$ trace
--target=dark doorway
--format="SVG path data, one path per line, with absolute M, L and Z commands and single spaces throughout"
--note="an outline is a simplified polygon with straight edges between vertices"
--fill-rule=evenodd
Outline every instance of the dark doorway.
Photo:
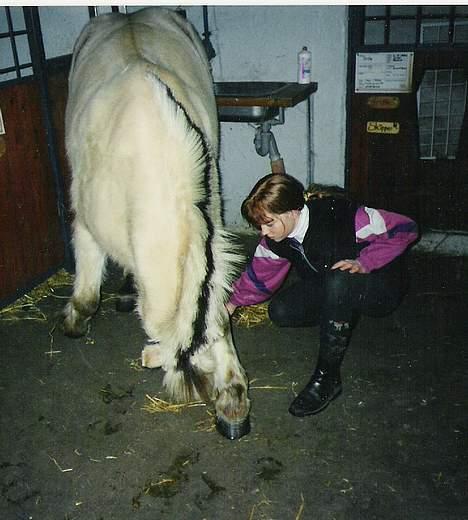
M 414 217 L 423 228 L 468 231 L 465 207 L 468 193 L 468 121 L 466 108 L 468 68 L 468 6 L 374 6 L 363 7 L 350 7 L 349 31 L 350 37 L 348 113 L 348 188 L 353 195 L 371 205 L 402 212 Z M 372 58 L 378 53 L 388 59 L 400 53 L 412 55 L 411 74 L 407 91 L 385 91 L 385 87 L 371 85 L 368 92 L 360 92 L 356 79 L 356 65 L 361 53 Z

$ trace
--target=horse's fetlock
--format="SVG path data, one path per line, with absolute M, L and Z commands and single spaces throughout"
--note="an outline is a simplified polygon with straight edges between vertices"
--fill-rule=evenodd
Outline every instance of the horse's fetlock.
M 81 315 L 85 317 L 90 317 L 96 313 L 99 306 L 99 297 L 84 301 L 72 298 L 72 303 L 76 311 Z
M 84 315 L 76 308 L 75 303 L 72 301 L 67 304 L 64 311 L 63 329 L 64 335 L 71 337 L 76 338 L 84 336 L 88 331 L 90 316 L 88 315 Z

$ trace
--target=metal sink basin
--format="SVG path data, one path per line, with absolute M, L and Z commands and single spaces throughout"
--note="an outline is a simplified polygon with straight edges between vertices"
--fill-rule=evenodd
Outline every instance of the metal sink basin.
M 263 122 L 274 119 L 284 107 L 291 107 L 305 99 L 317 89 L 317 83 L 303 85 L 287 82 L 254 82 L 215 82 L 214 87 L 220 121 L 243 122 Z
M 264 122 L 275 118 L 279 113 L 280 109 L 277 107 L 253 106 L 218 106 L 218 112 L 219 120 L 223 122 Z
M 219 120 L 223 122 L 262 122 L 274 119 L 279 114 L 280 108 L 266 105 L 264 100 L 270 99 L 273 95 L 281 90 L 287 84 L 283 82 L 219 82 L 215 84 L 215 95 L 217 99 Z M 249 103 L 256 101 L 263 104 L 253 105 Z
M 266 98 L 271 96 L 279 91 L 288 84 L 285 82 L 215 82 L 215 95 L 220 97 L 239 98 L 243 97 L 244 98 L 248 97 L 253 98 Z

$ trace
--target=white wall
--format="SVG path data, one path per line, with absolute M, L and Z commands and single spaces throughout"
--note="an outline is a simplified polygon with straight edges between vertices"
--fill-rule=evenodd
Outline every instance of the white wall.
M 344 185 L 346 63 L 347 49 L 347 7 L 343 5 L 326 6 L 232 6 L 210 5 L 208 9 L 211 40 L 217 55 L 212 62 L 214 81 L 297 81 L 297 53 L 306 44 L 312 52 L 312 80 L 318 82 L 318 90 L 312 97 L 312 179 L 316 182 Z M 243 226 L 239 208 L 243 199 L 257 180 L 270 171 L 269 157 L 260 157 L 253 146 L 254 128 L 245 123 L 221 123 L 221 151 L 220 164 L 223 198 L 225 202 L 225 221 L 228 226 Z M 285 110 L 285 124 L 272 128 L 287 171 L 306 184 L 307 180 L 307 137 L 306 102 Z M 74 39 L 83 25 L 87 7 L 40 7 L 47 56 L 71 53 Z M 201 6 L 186 6 L 187 16 L 199 32 L 203 33 L 203 11 Z
M 318 83 L 318 91 L 313 95 L 312 128 L 312 178 L 316 182 L 344 185 L 345 151 L 345 115 L 347 32 L 347 6 L 208 6 L 211 40 L 217 54 L 212 62 L 214 81 L 256 80 L 261 81 L 297 81 L 297 54 L 304 44 L 312 51 L 312 79 Z M 254 129 L 244 123 L 221 123 L 221 157 L 220 161 L 226 224 L 236 226 L 243 224 L 239 209 L 243 199 L 257 180 L 270 171 L 269 157 L 260 157 L 255 151 L 253 143 Z M 272 128 L 287 171 L 305 184 L 307 180 L 306 103 L 305 102 L 285 111 L 285 124 Z M 199 31 L 203 34 L 202 7 L 198 6 L 187 8 L 188 17 Z
M 88 7 L 84 6 L 40 6 L 39 11 L 45 53 L 47 59 L 71 53 L 75 42 L 83 27 L 89 19 Z

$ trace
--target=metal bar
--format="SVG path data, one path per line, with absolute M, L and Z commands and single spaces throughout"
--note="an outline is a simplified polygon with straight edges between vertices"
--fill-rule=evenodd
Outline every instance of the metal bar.
M 455 13 L 455 6 L 451 6 L 450 8 L 449 15 L 449 20 L 448 37 L 448 41 L 449 45 L 453 45 L 454 41 L 454 23 L 456 14 Z
M 451 125 L 451 112 L 452 100 L 453 78 L 453 69 L 451 69 L 450 72 L 448 92 L 447 113 L 446 133 L 445 146 L 445 156 L 449 157 L 448 156 L 449 141 L 449 137 Z
M 435 116 L 436 112 L 437 92 L 438 74 L 438 70 L 434 70 L 433 93 L 432 108 L 431 131 L 431 139 L 430 156 L 434 158 L 434 149 L 435 129 Z
M 17 31 L 13 30 L 12 32 L 0 33 L 0 39 L 3 38 L 14 36 L 19 36 L 28 34 L 26 30 L 19 30 Z
M 39 85 L 41 97 L 41 109 L 44 120 L 44 124 L 46 135 L 48 155 L 51 167 L 56 192 L 57 202 L 57 210 L 62 238 L 64 243 L 64 264 L 66 268 L 71 269 L 73 265 L 71 246 L 71 236 L 65 220 L 65 203 L 64 195 L 63 178 L 60 171 L 55 135 L 50 108 L 50 100 L 45 60 L 45 55 L 40 22 L 38 7 L 23 7 L 23 11 L 28 35 L 31 56 L 33 64 L 33 71 Z
M 312 182 L 313 177 L 312 174 L 312 146 L 311 142 L 312 136 L 312 131 L 311 124 L 312 126 L 311 115 L 311 95 L 307 99 L 307 129 L 306 127 L 307 143 L 306 147 L 307 153 L 307 187 L 309 187 Z
M 13 58 L 15 66 L 15 70 L 17 75 L 17 78 L 21 78 L 21 71 L 19 65 L 19 61 L 15 39 L 13 35 L 13 24 L 10 9 L 10 7 L 5 7 L 7 22 L 9 32 L 11 48 L 12 48 Z
M 464 88 L 463 105 L 463 109 L 459 112 L 464 115 L 466 110 L 467 101 L 468 87 L 468 82 L 465 78 L 464 84 Z M 462 124 L 463 126 L 463 123 Z
M 390 34 L 391 14 L 391 10 L 390 6 L 386 6 L 385 9 L 385 16 L 384 37 L 384 44 L 387 45 L 389 44 Z
M 418 46 L 421 42 L 421 33 L 422 13 L 422 8 L 421 6 L 417 6 L 416 17 L 416 30 L 415 45 Z
M 0 69 L 0 74 L 5 73 L 16 71 L 18 69 L 14 66 L 11 67 L 3 68 Z M 27 63 L 19 65 L 19 69 L 24 69 L 32 67 L 32 63 L 30 62 L 31 63 Z
M 352 102 L 355 86 L 355 70 L 356 54 L 364 42 L 365 26 L 365 7 L 361 6 L 348 6 L 349 17 L 348 22 L 348 42 L 347 74 L 346 89 L 346 114 L 345 153 L 345 165 L 344 186 L 346 191 L 349 191 L 351 186 L 351 158 L 352 160 L 351 145 L 352 123 L 350 115 L 352 112 Z

